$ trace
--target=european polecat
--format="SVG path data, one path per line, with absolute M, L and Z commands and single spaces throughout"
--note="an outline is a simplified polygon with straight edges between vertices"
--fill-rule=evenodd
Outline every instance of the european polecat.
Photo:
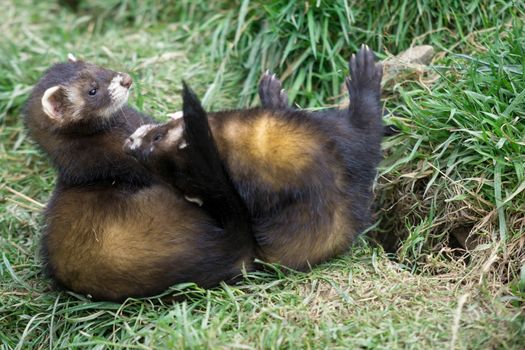
M 304 269 L 346 250 L 354 238 L 369 225 L 371 214 L 372 186 L 381 156 L 380 147 L 383 131 L 380 97 L 381 65 L 375 63 L 374 53 L 365 46 L 349 61 L 351 80 L 347 78 L 347 86 L 350 93 L 350 107 L 344 110 L 335 110 L 329 113 L 313 113 L 284 107 L 281 92 L 262 104 L 272 107 L 218 112 L 206 114 L 198 100 L 188 89 L 184 88 L 184 118 L 170 121 L 166 124 L 143 127 L 133 134 L 125 146 L 141 163 L 173 184 L 183 192 L 195 194 L 192 186 L 187 187 L 187 183 L 192 181 L 192 148 L 211 149 L 216 144 L 220 158 L 240 195 L 246 204 L 251 215 L 254 235 L 257 241 L 257 256 L 268 262 L 277 262 L 298 269 Z M 211 147 L 209 137 L 190 132 L 193 123 L 200 123 L 207 120 L 213 137 Z M 210 199 L 204 191 L 197 194 L 204 203 Z M 280 89 L 268 88 L 274 92 Z
M 181 194 L 155 177 L 134 158 L 124 153 L 122 144 L 141 125 L 152 123 L 151 119 L 126 105 L 129 89 L 132 83 L 130 76 L 80 61 L 57 64 L 48 70 L 34 88 L 25 108 L 25 123 L 34 139 L 51 159 L 58 172 L 57 185 L 45 213 L 45 227 L 41 244 L 47 272 L 58 284 L 78 293 L 88 294 L 97 299 L 118 301 L 128 297 L 152 296 L 179 282 L 193 282 L 204 287 L 214 286 L 223 281 L 230 281 L 241 274 L 243 266 L 250 270 L 253 259 L 254 240 L 249 230 L 249 220 L 238 216 L 228 222 L 222 227 L 201 209 L 185 200 Z

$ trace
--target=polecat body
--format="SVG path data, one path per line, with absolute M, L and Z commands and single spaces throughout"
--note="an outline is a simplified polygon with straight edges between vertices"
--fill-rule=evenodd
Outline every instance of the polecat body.
M 131 79 L 128 75 L 111 71 L 81 61 L 57 64 L 48 70 L 33 90 L 25 109 L 25 122 L 32 136 L 50 158 L 58 171 L 57 185 L 45 213 L 45 231 L 42 238 L 42 248 L 47 272 L 58 284 L 79 293 L 88 294 L 97 299 L 121 300 L 127 297 L 152 296 L 179 282 L 194 282 L 204 287 L 216 286 L 220 281 L 228 281 L 239 275 L 243 266 L 250 268 L 253 258 L 253 238 L 250 233 L 248 220 L 229 222 L 227 228 L 221 227 L 201 209 L 185 200 L 182 195 L 155 177 L 132 157 L 124 153 L 122 145 L 132 132 L 145 123 L 151 123 L 151 119 L 126 105 Z
M 381 156 L 380 145 L 383 133 L 380 98 L 381 65 L 375 63 L 374 54 L 366 46 L 350 62 L 351 80 L 347 80 L 351 103 L 348 109 L 321 114 L 287 108 L 279 91 L 274 97 L 261 95 L 265 108 L 218 112 L 206 114 L 195 96 L 185 88 L 183 118 L 160 125 L 143 127 L 131 136 L 126 145 L 129 151 L 151 170 L 171 182 L 183 192 L 189 191 L 206 202 L 210 199 L 207 193 L 187 185 L 192 179 L 192 148 L 200 148 L 209 140 L 187 132 L 196 123 L 207 121 L 221 160 L 240 195 L 248 207 L 257 244 L 257 257 L 269 262 L 277 262 L 301 270 L 347 250 L 354 237 L 369 225 L 371 214 L 372 186 Z M 188 109 L 199 113 L 186 113 Z

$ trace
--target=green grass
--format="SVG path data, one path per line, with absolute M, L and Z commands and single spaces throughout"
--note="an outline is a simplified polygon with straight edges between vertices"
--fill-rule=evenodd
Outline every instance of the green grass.
M 213 348 L 267 349 L 294 348 L 497 348 L 520 349 L 525 347 L 525 30 L 525 5 L 517 1 L 403 1 L 389 2 L 281 1 L 269 2 L 121 0 L 83 2 L 75 14 L 54 2 L 2 1 L 0 56 L 0 349 Z M 336 104 L 345 96 L 341 89 L 348 56 L 364 41 L 382 58 L 398 53 L 413 44 L 432 44 L 439 52 L 428 71 L 402 76 L 384 88 L 385 105 L 395 114 L 388 118 L 402 129 L 402 134 L 384 142 L 385 157 L 377 184 L 377 222 L 369 240 L 360 240 L 348 254 L 303 273 L 254 273 L 241 284 L 204 291 L 191 286 L 179 286 L 170 292 L 188 294 L 186 302 L 168 303 L 155 299 L 129 300 L 122 304 L 90 302 L 78 295 L 50 290 L 49 281 L 42 277 L 37 254 L 41 223 L 40 211 L 52 191 L 56 175 L 22 128 L 19 111 L 31 87 L 46 68 L 71 53 L 92 62 L 131 73 L 136 84 L 130 103 L 159 119 L 180 108 L 180 79 L 187 79 L 211 109 L 254 105 L 258 77 L 268 67 L 280 75 L 293 100 L 303 107 L 318 107 Z M 466 251 L 461 243 L 461 236 L 469 235 Z

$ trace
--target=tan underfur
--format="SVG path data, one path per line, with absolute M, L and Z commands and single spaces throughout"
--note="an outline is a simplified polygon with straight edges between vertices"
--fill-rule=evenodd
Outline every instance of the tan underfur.
M 273 224 L 267 227 L 268 221 L 260 226 L 255 222 L 253 229 L 255 234 L 262 242 L 258 249 L 258 258 L 271 263 L 278 263 L 297 269 L 303 270 L 343 252 L 348 248 L 356 232 L 349 214 L 352 199 L 346 197 L 344 187 L 347 181 L 344 167 L 328 146 L 331 136 L 325 134 L 318 129 L 309 127 L 309 123 L 304 123 L 281 115 L 276 112 L 255 110 L 252 115 L 233 113 L 216 117 L 211 113 L 209 120 L 220 153 L 226 162 L 230 174 L 235 181 L 248 181 L 258 187 L 274 191 L 296 189 L 303 192 L 318 185 L 325 189 L 321 197 L 298 201 L 290 204 L 268 218 Z M 316 209 L 317 201 L 325 202 Z
M 328 259 L 345 251 L 351 242 L 353 228 L 351 222 L 344 213 L 346 207 L 342 205 L 333 210 L 330 224 L 320 228 L 320 232 L 308 232 L 307 228 L 299 237 L 291 239 L 293 233 L 285 226 L 274 229 L 271 234 L 276 238 L 274 244 L 262 247 L 259 253 L 260 258 L 265 261 L 272 263 L 277 263 L 297 269 L 302 270 Z M 309 220 L 308 213 L 304 213 L 295 219 Z
M 249 120 L 245 120 L 238 118 L 231 118 L 225 121 L 221 135 L 214 134 L 221 154 L 227 154 L 227 159 L 234 176 L 256 176 L 273 189 L 278 190 L 294 181 L 295 177 L 305 171 L 312 163 L 321 150 L 321 145 L 316 134 L 304 126 L 292 123 L 268 112 L 262 112 Z
M 327 258 L 327 251 L 331 254 L 338 254 L 346 250 L 350 242 L 350 237 L 349 233 L 356 232 L 349 217 L 347 212 L 348 208 L 344 205 L 340 205 L 333 211 L 332 234 L 325 244 L 324 250 L 319 252 L 318 259 L 323 260 Z
M 56 269 L 56 276 L 72 289 L 78 291 L 91 291 L 106 287 L 121 294 L 135 294 L 142 288 L 146 288 L 158 279 L 154 274 L 162 274 L 161 269 L 166 268 L 166 262 L 177 256 L 183 257 L 185 253 L 195 251 L 193 236 L 199 234 L 189 218 L 193 218 L 195 223 L 208 220 L 203 215 L 169 189 L 159 185 L 144 189 L 132 194 L 126 199 L 111 195 L 103 200 L 104 192 L 91 191 L 83 193 L 72 191 L 63 193 L 50 224 L 54 230 L 48 241 L 50 251 L 54 252 L 50 259 Z M 115 280 L 113 276 L 128 276 L 125 280 Z M 137 280 L 136 285 L 128 279 Z M 77 211 L 73 216 L 72 210 Z M 85 214 L 79 215 L 79 211 Z

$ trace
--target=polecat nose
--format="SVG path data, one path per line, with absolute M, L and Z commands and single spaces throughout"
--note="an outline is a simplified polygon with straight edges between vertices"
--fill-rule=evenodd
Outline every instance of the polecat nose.
M 133 137 L 128 137 L 130 138 L 126 139 L 123 146 L 124 150 L 125 153 L 130 154 L 132 153 L 132 146 L 134 142 L 134 141 Z
M 130 87 L 132 83 L 132 79 L 128 74 L 124 73 L 122 73 L 122 78 L 120 82 L 120 85 L 126 88 L 128 88 Z

